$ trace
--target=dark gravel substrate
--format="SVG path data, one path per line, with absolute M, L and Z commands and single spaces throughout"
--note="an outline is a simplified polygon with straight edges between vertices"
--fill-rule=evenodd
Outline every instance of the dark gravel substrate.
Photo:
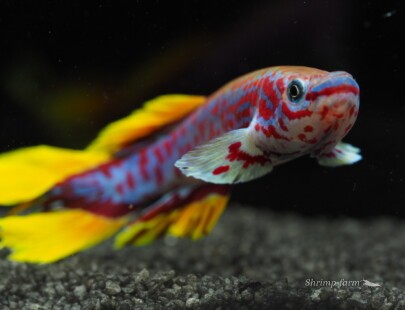
M 0 260 L 0 309 L 7 309 L 405 309 L 405 222 L 386 218 L 363 221 L 348 219 L 333 220 L 304 218 L 292 215 L 281 215 L 262 210 L 230 206 L 211 236 L 198 242 L 168 238 L 147 247 L 113 251 L 108 243 L 55 264 L 40 266 L 13 263 L 4 259 Z M 370 287 L 366 286 L 333 288 L 304 286 L 307 278 L 318 280 L 367 280 L 379 283 L 382 287 Z M 7 254 L 3 250 L 2 258 Z

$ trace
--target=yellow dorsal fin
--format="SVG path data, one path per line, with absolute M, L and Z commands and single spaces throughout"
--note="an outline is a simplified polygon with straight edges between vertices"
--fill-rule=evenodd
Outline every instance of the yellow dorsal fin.
M 198 239 L 207 235 L 211 232 L 225 208 L 229 199 L 229 195 L 216 193 L 212 193 L 201 199 L 193 201 L 179 209 L 175 209 L 165 213 L 159 214 L 145 221 L 138 220 L 129 225 L 116 236 L 115 243 L 115 247 L 120 248 L 130 244 L 140 246 L 148 244 L 165 234 L 170 234 L 179 237 L 188 237 L 194 240 Z
M 98 136 L 87 148 L 86 150 L 107 152 L 111 154 L 116 152 L 121 148 L 138 139 L 145 137 L 163 127 L 181 119 L 198 107 L 203 104 L 207 99 L 203 96 L 199 96 L 175 94 L 171 95 L 163 95 L 156 98 L 145 103 L 143 108 L 136 110 L 128 116 L 124 118 L 112 123 L 102 130 Z
M 5 247 L 10 249 L 11 253 L 9 259 L 21 262 L 44 263 L 50 263 L 58 260 L 88 248 L 110 237 L 129 221 L 126 217 L 120 218 L 109 218 L 87 212 L 80 209 L 67 209 L 19 216 L 10 216 L 0 219 L 0 248 Z
M 58 182 L 73 174 L 78 173 L 102 163 L 109 159 L 109 155 L 101 152 L 88 152 L 73 150 L 41 145 L 42 146 L 28 147 L 8 152 L 0 155 L 0 205 L 12 205 L 34 199 L 42 194 Z

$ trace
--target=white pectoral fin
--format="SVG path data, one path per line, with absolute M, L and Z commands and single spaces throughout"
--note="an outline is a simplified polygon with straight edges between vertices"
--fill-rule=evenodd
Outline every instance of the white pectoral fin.
M 239 129 L 229 132 L 222 136 L 212 140 L 207 143 L 197 147 L 184 155 L 175 164 L 185 175 L 211 183 L 222 184 L 230 184 L 246 182 L 260 177 L 268 173 L 272 170 L 272 165 L 270 161 L 258 147 L 254 145 L 249 135 L 249 128 L 244 129 Z
M 360 149 L 349 144 L 341 142 L 339 142 L 332 151 L 318 158 L 318 163 L 323 166 L 331 167 L 335 167 L 345 165 L 350 165 L 359 161 L 363 158 L 360 154 Z

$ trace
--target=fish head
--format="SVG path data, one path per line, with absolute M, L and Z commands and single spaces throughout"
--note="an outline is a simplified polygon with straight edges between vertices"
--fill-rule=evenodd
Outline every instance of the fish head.
M 282 67 L 275 75 L 273 90 L 277 92 L 277 101 L 274 107 L 272 119 L 265 123 L 262 118 L 255 130 L 260 129 L 266 134 L 267 142 L 263 139 L 259 142 L 268 152 L 279 154 L 292 154 L 301 155 L 305 153 L 314 152 L 319 149 L 324 150 L 328 145 L 332 148 L 346 135 L 353 125 L 357 117 L 359 106 L 359 86 L 350 74 L 342 71 L 330 72 L 304 67 Z

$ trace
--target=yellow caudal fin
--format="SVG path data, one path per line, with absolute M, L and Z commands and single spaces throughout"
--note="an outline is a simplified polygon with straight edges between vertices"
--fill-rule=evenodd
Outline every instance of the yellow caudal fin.
M 90 213 L 80 209 L 67 209 L 49 212 L 18 216 L 10 216 L 0 219 L 0 248 L 6 247 L 12 251 L 8 259 L 20 262 L 43 263 L 51 263 L 90 247 L 108 238 L 114 234 L 123 226 L 127 223 L 127 218 L 108 218 Z
M 129 225 L 122 231 L 117 236 L 115 240 L 115 247 L 119 248 L 130 244 L 140 246 L 150 243 L 165 234 L 170 234 L 177 237 L 188 237 L 195 240 L 205 236 L 211 232 L 225 208 L 228 202 L 229 198 L 228 194 L 211 193 L 201 199 L 193 201 L 183 207 L 173 209 L 167 212 L 163 212 L 152 217 L 147 216 L 145 220 L 141 218 Z
M 112 123 L 102 130 L 97 138 L 88 146 L 87 150 L 114 153 L 138 139 L 143 138 L 156 131 L 164 126 L 171 124 L 183 118 L 205 102 L 206 98 L 202 96 L 196 96 L 175 94 L 173 95 L 164 95 L 156 98 L 145 103 L 142 109 L 135 110 L 131 115 Z
M 0 154 L 0 206 L 11 205 L 28 201 L 36 198 L 48 190 L 56 183 L 73 174 L 78 173 L 109 160 L 109 155 L 101 152 L 89 152 L 65 149 L 48 146 L 34 146 L 20 149 Z

